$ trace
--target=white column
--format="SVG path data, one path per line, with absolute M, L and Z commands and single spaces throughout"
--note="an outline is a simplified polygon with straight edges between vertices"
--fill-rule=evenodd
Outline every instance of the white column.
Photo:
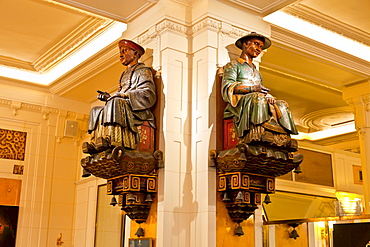
M 188 47 L 189 45 L 186 33 L 188 28 L 184 25 L 167 20 L 164 20 L 156 25 L 158 31 L 159 47 L 160 65 L 162 73 L 163 87 L 163 98 L 160 99 L 163 106 L 163 118 L 161 119 L 163 128 L 163 134 L 161 135 L 160 148 L 164 153 L 165 168 L 160 171 L 159 177 L 160 185 L 158 197 L 157 228 L 157 246 L 167 246 L 180 247 L 193 246 L 194 235 L 192 237 L 191 226 L 195 220 L 198 207 L 195 198 L 195 190 L 193 180 L 194 165 L 191 158 L 191 87 L 189 76 L 190 73 Z
M 195 220 L 192 224 L 191 230 L 194 236 L 193 242 L 190 246 L 204 246 L 211 247 L 216 246 L 216 172 L 214 168 L 209 168 L 208 155 L 210 149 L 215 149 L 216 141 L 214 130 L 215 115 L 216 109 L 214 109 L 216 104 L 213 92 L 214 81 L 216 72 L 217 46 L 217 29 L 211 29 L 210 19 L 206 18 L 192 26 L 193 34 L 192 51 L 193 55 L 192 64 L 192 127 L 191 131 L 192 135 L 192 163 L 194 164 L 192 172 L 194 193 L 194 198 L 197 204 L 191 209 L 195 212 Z
M 363 184 L 365 204 L 365 211 L 368 215 L 370 212 L 370 80 L 347 88 L 343 92 L 343 99 L 354 108 L 355 116 L 355 124 L 358 131 L 360 144 L 361 157 L 362 163 Z
M 260 205 L 254 212 L 254 227 L 255 243 L 254 247 L 263 247 L 263 229 L 262 210 L 262 206 Z

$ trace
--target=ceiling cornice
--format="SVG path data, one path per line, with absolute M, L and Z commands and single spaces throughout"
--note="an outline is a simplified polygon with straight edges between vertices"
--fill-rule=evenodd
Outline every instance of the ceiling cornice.
M 55 0 L 61 3 L 63 3 L 85 11 L 99 15 L 118 21 L 125 23 L 127 23 L 131 21 L 135 18 L 143 13 L 149 8 L 156 4 L 159 0 L 146 0 L 147 2 L 139 8 L 126 17 L 124 17 L 120 15 L 114 14 L 111 12 L 100 9 L 87 5 L 81 3 L 77 1 L 69 0 Z M 126 0 L 126 1 L 128 5 L 130 0 Z
M 50 86 L 50 92 L 61 96 L 91 78 L 104 70 L 108 67 L 116 63 L 117 63 L 117 42 L 113 42 L 107 47 L 96 54 L 86 62 L 82 64 L 66 75 L 57 80 L 52 84 Z
M 0 76 L 0 84 L 3 85 L 7 85 L 12 86 L 29 89 L 38 91 L 49 92 L 49 90 L 47 86 L 34 83 L 27 82 L 14 79 Z
M 90 18 L 80 25 L 73 31 L 69 35 L 65 37 L 41 56 L 32 63 L 34 67 L 40 74 L 51 69 L 57 65 L 74 52 L 82 47 L 87 43 L 106 30 L 113 24 L 113 21 L 109 21 L 104 19 L 99 19 L 94 17 L 90 17 Z
M 274 41 L 282 44 L 289 47 L 303 51 L 302 54 L 306 53 L 329 61 L 349 69 L 356 71 L 362 75 L 370 76 L 370 62 L 361 59 L 346 53 L 340 51 L 315 41 L 289 31 L 278 26 L 272 25 L 271 32 L 271 37 Z
M 291 6 L 284 8 L 284 12 L 317 25 L 325 29 L 328 29 L 332 31 L 348 38 L 370 46 L 370 34 L 352 26 L 350 26 L 340 21 L 328 16 L 321 13 L 313 9 L 303 5 L 300 2 Z
M 255 12 L 261 15 L 261 16 L 265 16 L 274 12 L 296 1 L 297 0 L 285 0 L 271 1 L 271 3 L 261 8 L 256 6 L 256 5 L 244 0 L 228 0 L 242 7 L 246 8 Z
M 18 68 L 24 70 L 32 71 L 36 71 L 34 67 L 31 62 L 28 62 L 21 60 L 13 58 L 0 55 L 0 64 L 3 65 L 11 67 Z
M 331 84 L 333 83 L 314 77 L 309 78 L 311 79 L 306 79 L 307 75 L 305 75 L 297 74 L 297 71 L 290 71 L 283 67 L 277 66 L 274 64 L 269 63 L 264 61 L 262 66 L 262 64 L 259 65 L 260 69 L 269 71 L 270 72 L 281 75 L 281 76 L 285 76 L 295 80 L 302 81 L 302 82 L 322 87 L 340 93 L 342 92 L 342 90 L 335 87 L 335 84 Z

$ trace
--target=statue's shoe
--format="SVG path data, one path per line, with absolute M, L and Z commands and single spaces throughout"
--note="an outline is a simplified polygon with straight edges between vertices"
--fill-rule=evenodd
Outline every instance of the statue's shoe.
M 95 146 L 96 144 L 96 149 L 100 152 L 108 149 L 109 147 L 110 149 L 110 143 L 108 139 L 103 137 L 99 137 L 96 139 Z
M 95 145 L 93 143 L 85 142 L 82 145 L 82 149 L 83 153 L 90 154 L 94 154 L 99 152 L 95 147 Z

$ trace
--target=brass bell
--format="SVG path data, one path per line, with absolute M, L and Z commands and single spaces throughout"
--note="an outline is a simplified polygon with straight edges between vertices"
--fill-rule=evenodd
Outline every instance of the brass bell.
M 301 173 L 302 173 L 302 171 L 300 167 L 300 164 L 298 167 L 294 169 L 294 173 L 298 174 Z
M 136 233 L 134 234 L 138 237 L 143 237 L 144 235 L 144 229 L 140 227 L 139 227 Z
M 150 202 L 154 202 L 153 201 L 150 194 L 147 194 L 145 202 L 152 203 Z
M 299 236 L 295 228 L 293 228 L 293 230 L 289 233 L 289 237 L 295 239 L 296 240 Z
M 110 205 L 115 206 L 117 205 L 117 201 L 114 195 L 111 200 L 111 201 Z
M 265 205 L 266 204 L 272 203 L 271 202 L 270 198 L 268 194 L 266 194 L 264 201 Z
M 230 198 L 229 198 L 227 193 L 225 192 L 222 200 L 223 202 L 227 202 L 231 201 Z
M 135 196 L 131 193 L 130 192 L 127 198 L 127 201 L 130 202 L 135 202 L 136 201 Z
M 234 234 L 238 236 L 244 235 L 244 233 L 242 228 L 239 223 L 236 229 L 235 228 Z
M 83 170 L 82 177 L 88 177 L 92 174 L 86 170 L 84 167 Z
M 240 202 L 244 200 L 243 194 L 242 191 L 239 191 L 235 199 L 236 202 Z

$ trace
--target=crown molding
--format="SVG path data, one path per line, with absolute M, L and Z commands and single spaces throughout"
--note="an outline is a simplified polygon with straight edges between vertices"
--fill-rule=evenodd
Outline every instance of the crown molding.
M 125 23 L 127 23 L 131 21 L 143 13 L 148 9 L 157 3 L 160 0 L 145 0 L 148 1 L 139 8 L 134 11 L 129 15 L 125 17 L 100 9 L 77 2 L 79 1 L 67 0 L 57 0 L 58 2 L 72 6 L 75 8 L 81 9 L 90 13 L 91 13 L 115 20 Z M 129 5 L 131 0 L 126 0 L 127 4 Z
M 188 29 L 189 29 L 186 25 L 173 21 L 169 19 L 165 19 L 156 24 L 155 26 L 157 33 L 161 33 L 165 31 L 173 31 L 186 35 L 188 34 Z
M 87 80 L 96 75 L 115 63 L 117 63 L 117 41 L 112 43 L 108 46 L 102 50 L 73 70 L 68 72 L 68 73 L 55 81 L 49 86 L 50 92 L 61 96 L 67 92 L 83 83 Z
M 37 84 L 35 83 L 27 82 L 10 78 L 0 76 L 0 85 L 5 85 L 22 88 L 39 91 L 45 92 L 49 92 L 48 86 L 44 85 Z
M 327 89 L 332 90 L 338 93 L 341 93 L 342 91 L 341 89 L 337 88 L 337 86 L 331 82 L 314 77 L 311 76 L 310 79 L 306 79 L 307 75 L 303 75 L 291 70 L 287 70 L 285 67 L 277 66 L 274 64 L 263 62 L 263 65 L 260 64 L 259 67 L 264 70 L 269 71 L 273 73 L 281 75 L 297 80 L 310 84 L 311 84 L 322 87 Z
M 370 76 L 370 62 L 361 59 L 328 46 L 289 31 L 278 26 L 272 25 L 271 32 L 271 37 L 274 41 L 295 49 L 297 49 L 311 55 L 321 58 L 350 69 L 359 73 L 363 76 Z
M 92 40 L 97 36 L 108 29 L 115 22 L 102 19 L 98 19 L 94 17 L 91 17 L 83 23 L 74 30 L 46 52 L 36 60 L 33 63 L 34 68 L 41 73 L 45 72 L 49 70 L 57 65 L 69 56 L 82 47 L 87 43 Z
M 261 8 L 249 3 L 248 1 L 242 0 L 228 0 L 238 5 L 258 13 L 264 16 L 269 14 L 275 11 L 296 1 L 297 0 L 285 0 L 271 1 L 271 3 Z
M 350 39 L 355 40 L 366 45 L 370 46 L 370 34 L 359 29 L 348 25 L 329 16 L 323 14 L 309 7 L 302 5 L 302 3 L 298 3 L 291 6 L 284 8 L 284 12 L 289 14 L 295 16 L 326 29 L 328 29 L 336 33 L 346 37 Z
M 159 0 L 147 0 L 147 3 L 145 4 L 141 7 L 135 11 L 130 14 L 131 15 L 127 16 L 128 17 L 124 19 L 126 19 L 126 22 L 130 22 L 137 17 L 143 13 L 149 8 L 156 4 Z
M 68 111 L 60 108 L 47 106 L 38 104 L 31 103 L 15 100 L 11 100 L 3 98 L 0 98 L 0 104 L 1 106 L 5 106 L 18 110 L 22 109 L 24 110 L 40 112 L 44 114 L 52 114 L 68 116 L 87 120 L 88 118 L 88 114 L 80 113 L 73 111 Z
M 34 71 L 34 72 L 36 71 L 34 67 L 31 62 L 28 62 L 21 60 L 13 58 L 0 55 L 0 64 L 3 65 L 10 67 L 17 68 L 19 68 L 23 70 Z

